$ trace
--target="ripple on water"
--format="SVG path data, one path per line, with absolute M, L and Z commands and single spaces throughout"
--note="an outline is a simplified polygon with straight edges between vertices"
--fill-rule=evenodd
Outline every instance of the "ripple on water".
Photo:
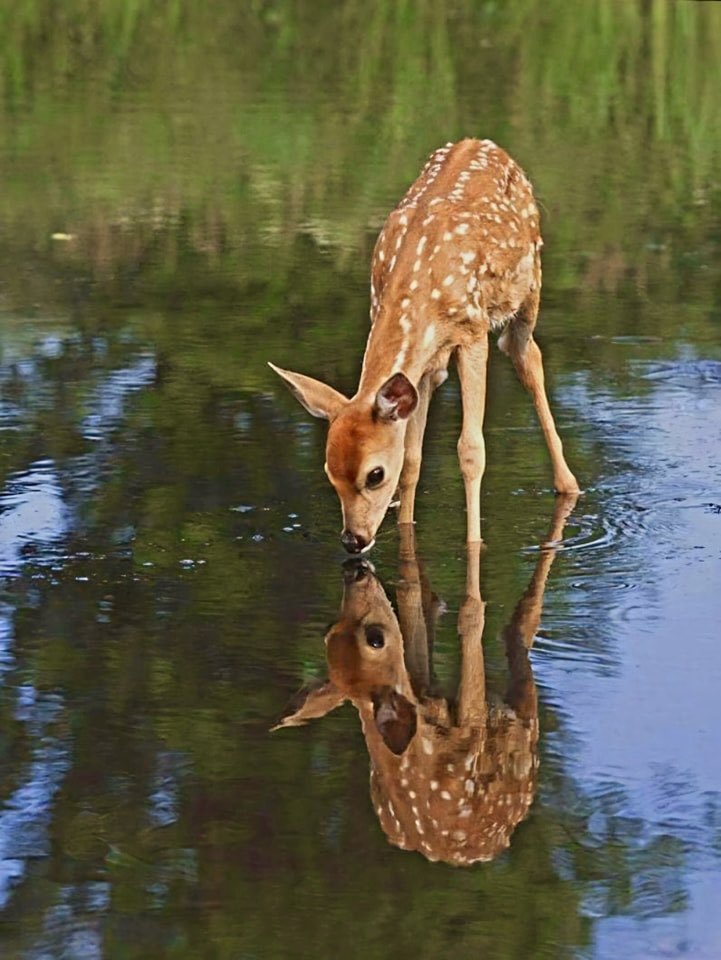
M 683 389 L 687 389 L 695 382 L 707 383 L 721 385 L 721 361 L 710 359 L 690 359 L 681 361 L 675 360 L 650 362 L 646 361 L 631 365 L 637 367 L 639 376 L 644 380 L 659 381 L 675 385 Z

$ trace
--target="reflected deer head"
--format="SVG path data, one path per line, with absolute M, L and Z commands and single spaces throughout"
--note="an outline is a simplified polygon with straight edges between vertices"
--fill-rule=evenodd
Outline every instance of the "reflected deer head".
M 538 702 L 528 653 L 538 628 L 546 582 L 566 520 L 577 499 L 573 496 L 557 498 L 551 529 L 528 586 L 503 633 L 511 680 L 504 699 L 487 697 L 482 642 L 485 606 L 479 588 L 479 545 L 469 545 L 465 596 L 459 614 L 458 628 L 462 647 L 461 680 L 454 702 L 430 694 L 430 663 L 438 606 L 415 554 L 413 526 L 401 526 L 401 578 L 397 593 L 397 617 L 371 565 L 361 560 L 345 567 L 341 617 L 325 635 L 328 679 L 301 691 L 275 728 L 303 724 L 350 700 L 358 712 L 370 759 L 371 799 L 383 829 L 390 841 L 402 849 L 416 850 L 430 860 L 461 866 L 493 859 L 508 846 L 516 825 L 526 817 L 534 796 L 538 763 Z

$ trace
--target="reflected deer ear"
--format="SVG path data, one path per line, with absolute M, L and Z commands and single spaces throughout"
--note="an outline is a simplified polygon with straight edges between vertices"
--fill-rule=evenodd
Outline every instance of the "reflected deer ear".
M 330 680 L 317 681 L 303 688 L 296 693 L 284 711 L 279 721 L 271 728 L 272 732 L 284 727 L 303 725 L 310 720 L 322 717 L 343 703 L 346 698 L 335 686 Z
M 333 420 L 347 403 L 347 398 L 331 387 L 315 379 L 280 368 L 269 362 L 271 368 L 286 384 L 294 395 L 310 414 L 316 417 Z
M 417 727 L 416 710 L 414 705 L 410 701 L 390 687 L 386 687 L 372 695 L 372 699 L 376 726 L 385 744 L 394 754 L 399 755 L 405 751 L 414 735 Z
M 407 418 L 415 409 L 418 403 L 418 394 L 416 389 L 407 377 L 402 373 L 397 373 L 388 379 L 379 389 L 375 399 L 374 408 L 375 415 L 381 420 L 390 421 Z

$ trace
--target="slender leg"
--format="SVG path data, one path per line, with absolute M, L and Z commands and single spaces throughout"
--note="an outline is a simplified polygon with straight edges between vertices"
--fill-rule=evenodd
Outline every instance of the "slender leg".
M 467 540 L 470 544 L 481 540 L 480 503 L 480 488 L 485 465 L 485 447 L 483 435 L 483 422 L 485 409 L 487 361 L 488 357 L 488 339 L 486 334 L 482 339 L 469 346 L 459 347 L 457 353 L 457 364 L 461 387 L 463 414 L 462 432 L 458 444 L 458 454 L 465 487 L 467 515 Z
M 428 377 L 423 377 L 418 386 L 419 399 L 417 408 L 410 419 L 406 428 L 404 462 L 399 484 L 401 500 L 399 516 L 399 524 L 412 523 L 414 518 L 414 506 L 416 490 L 420 473 L 422 457 L 422 444 L 427 420 L 428 408 L 432 391 Z
M 525 592 L 516 605 L 511 619 L 504 629 L 503 633 L 511 678 L 505 700 L 512 706 L 519 717 L 530 718 L 537 714 L 537 696 L 528 654 L 536 635 L 540 622 L 547 579 L 563 535 L 564 526 L 577 501 L 577 494 L 559 496 L 555 501 L 553 515 L 548 535 L 542 546 L 532 577 Z
M 485 605 L 481 597 L 479 579 L 481 542 L 468 543 L 466 593 L 459 612 L 458 629 L 462 647 L 461 676 L 458 693 L 457 721 L 459 726 L 483 724 L 486 716 L 485 671 L 482 639 L 485 621 Z
M 519 379 L 531 395 L 551 458 L 554 478 L 554 486 L 557 492 L 564 494 L 579 493 L 579 486 L 564 457 L 562 443 L 557 431 L 545 389 L 545 380 L 541 352 L 532 335 L 532 326 L 519 319 L 512 320 L 507 335 L 499 339 L 499 345 L 510 356 Z
M 429 668 L 428 631 L 423 608 L 423 574 L 420 563 L 416 556 L 415 539 L 415 527 L 411 524 L 402 524 L 400 528 L 400 547 L 399 580 L 396 587 L 397 614 L 404 645 L 404 658 L 414 692 L 418 697 L 428 693 L 430 675 Z

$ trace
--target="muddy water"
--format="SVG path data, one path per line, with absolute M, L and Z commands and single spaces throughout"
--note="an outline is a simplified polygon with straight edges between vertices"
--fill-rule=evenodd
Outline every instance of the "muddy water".
M 94 21 L 79 2 L 56 14 L 40 5 L 4 25 L 0 165 L 4 194 L 0 226 L 0 941 L 6 958 L 223 958 L 492 956 L 502 958 L 720 956 L 721 762 L 717 736 L 721 562 L 721 327 L 719 157 L 721 12 L 715 4 L 589 2 L 587 30 L 565 3 L 456 4 L 447 11 L 379 3 L 269 6 L 239 13 L 235 4 L 171 5 L 164 12 L 112 3 Z M 296 691 L 327 676 L 323 631 L 338 615 L 344 589 L 337 503 L 322 473 L 323 433 L 271 377 L 268 358 L 352 390 L 367 329 L 369 256 L 379 225 L 434 145 L 469 133 L 492 136 L 518 157 L 536 185 L 544 210 L 544 297 L 539 329 L 553 405 L 571 464 L 584 487 L 548 569 L 540 623 L 528 638 L 539 728 L 531 807 L 496 858 L 462 868 L 391 845 L 369 794 L 369 760 L 357 713 L 349 702 L 301 727 L 268 733 Z M 554 508 L 548 464 L 533 413 L 504 356 L 492 351 L 480 569 L 487 696 L 495 703 L 508 684 L 506 627 L 537 569 Z M 433 400 L 415 536 L 433 628 L 432 667 L 438 692 L 452 698 L 462 668 L 457 624 L 467 591 L 463 497 L 454 448 L 461 421 L 454 375 Z M 374 568 L 401 620 L 408 611 L 409 566 L 400 567 L 398 531 L 389 517 L 373 553 Z

